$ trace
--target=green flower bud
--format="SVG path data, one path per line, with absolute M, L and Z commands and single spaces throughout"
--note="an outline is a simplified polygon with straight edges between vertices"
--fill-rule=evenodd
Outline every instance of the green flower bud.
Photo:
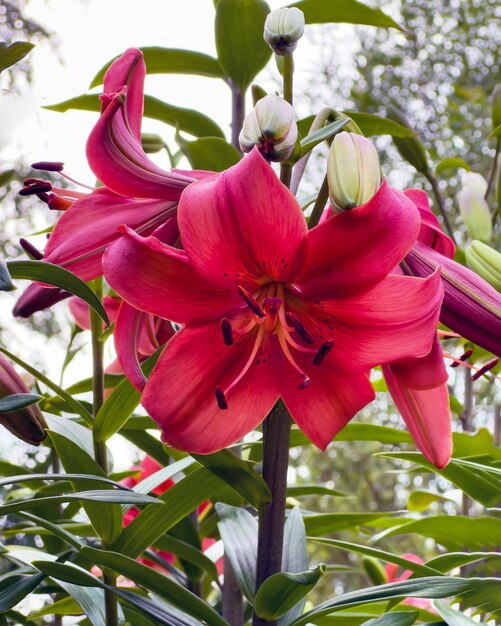
M 387 583 L 387 577 L 384 568 L 381 564 L 380 561 L 372 557 L 364 556 L 362 560 L 362 565 L 371 582 L 375 585 L 379 585 Z
M 40 409 L 37 405 L 33 405 L 7 413 L 0 413 L 0 423 L 20 439 L 33 445 L 38 445 L 42 442 L 46 435 L 44 428 L 45 422 Z M 17 372 L 14 369 L 6 357 L 0 354 L 0 398 L 21 393 L 29 393 L 29 389 Z
M 364 204 L 372 198 L 378 190 L 382 181 L 377 151 L 371 141 L 364 137 L 355 133 L 341 132 L 335 136 L 330 149 L 327 168 L 327 175 L 330 193 L 330 197 L 333 210 L 338 212 L 356 207 Z
M 268 161 L 285 161 L 292 153 L 298 137 L 298 131 L 293 108 L 288 102 L 276 95 L 268 95 L 258 100 L 254 109 L 245 117 L 239 140 L 241 148 L 244 152 L 250 152 L 254 146 L 258 146 L 260 152 Z
M 497 291 L 501 292 L 501 254 L 488 245 L 475 239 L 465 251 L 467 266 L 494 287 Z
M 462 176 L 462 190 L 457 194 L 457 199 L 461 215 L 466 226 L 468 233 L 472 239 L 477 239 L 486 242 L 490 241 L 492 234 L 492 221 L 488 205 L 484 197 L 487 187 L 487 183 L 483 177 L 479 174 L 468 172 Z
M 156 153 L 160 151 L 165 147 L 165 143 L 159 135 L 155 134 L 147 133 L 143 133 L 141 136 L 141 141 L 143 150 L 147 153 Z
M 280 56 L 288 56 L 292 54 L 296 47 L 299 40 L 302 36 L 304 31 L 305 21 L 303 12 L 299 9 L 294 7 L 290 8 L 284 7 L 270 12 L 266 18 L 263 35 L 265 40 L 275 53 Z

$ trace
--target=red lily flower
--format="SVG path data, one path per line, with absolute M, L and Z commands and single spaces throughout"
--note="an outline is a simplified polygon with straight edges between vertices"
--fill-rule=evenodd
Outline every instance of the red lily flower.
M 389 562 L 385 567 L 385 572 L 388 583 L 399 582 L 409 579 L 414 573 L 410 570 L 405 570 L 399 574 L 399 566 Z M 436 612 L 431 601 L 427 599 L 415 598 L 407 598 L 401 603 L 404 605 L 408 605 L 434 613 Z M 404 558 L 417 564 L 424 565 L 424 561 L 418 556 L 412 553 L 407 553 L 400 555 Z
M 368 204 L 337 215 L 308 232 L 299 204 L 257 150 L 231 169 L 187 187 L 180 201 L 178 219 L 184 250 L 174 249 L 153 237 L 143 238 L 124 226 L 124 236 L 106 251 L 103 262 L 106 277 L 112 288 L 134 307 L 185 325 L 168 343 L 143 391 L 142 404 L 163 429 L 163 437 L 170 445 L 193 452 L 210 453 L 234 443 L 261 422 L 281 395 L 297 425 L 320 447 L 325 448 L 337 432 L 375 396 L 368 376 L 372 366 L 412 356 L 423 357 L 430 352 L 443 293 L 438 272 L 425 280 L 389 274 L 410 249 L 419 231 L 419 213 L 411 202 L 385 182 Z

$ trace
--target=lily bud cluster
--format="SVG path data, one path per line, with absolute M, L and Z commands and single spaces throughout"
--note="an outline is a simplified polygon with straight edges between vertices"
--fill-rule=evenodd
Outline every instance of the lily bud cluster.
M 305 21 L 303 12 L 299 9 L 294 7 L 290 8 L 286 7 L 274 10 L 269 13 L 265 22 L 264 31 L 263 35 L 266 42 L 278 56 L 287 56 L 291 55 L 297 46 L 297 43 L 302 36 L 304 32 Z
M 497 291 L 501 292 L 501 254 L 486 244 L 475 239 L 465 251 L 467 264 L 470 268 L 496 289 Z
M 270 94 L 258 100 L 255 107 L 245 118 L 239 138 L 241 149 L 245 152 L 250 152 L 254 146 L 258 146 L 259 151 L 269 161 L 284 161 L 292 154 L 298 135 L 298 131 L 293 108 L 287 101 L 278 96 Z
M 351 209 L 366 203 L 375 195 L 381 185 L 382 181 L 380 166 L 376 149 L 372 142 L 361 135 L 353 133 L 341 132 L 334 137 L 328 158 L 327 173 L 332 208 L 336 212 Z

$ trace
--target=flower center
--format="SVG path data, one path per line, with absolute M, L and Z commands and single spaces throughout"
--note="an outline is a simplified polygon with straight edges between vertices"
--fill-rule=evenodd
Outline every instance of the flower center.
M 238 374 L 224 389 L 218 386 L 214 391 L 219 408 L 223 410 L 229 408 L 227 399 L 232 390 L 242 379 L 249 370 L 265 340 L 272 334 L 276 337 L 283 354 L 298 374 L 298 387 L 304 390 L 312 381 L 296 361 L 290 348 L 305 353 L 313 354 L 312 365 L 320 365 L 331 350 L 334 344 L 333 340 L 324 341 L 314 348 L 316 341 L 295 313 L 287 310 L 287 301 L 286 292 L 282 283 L 270 283 L 262 288 L 255 296 L 242 287 L 238 287 L 239 294 L 250 312 L 250 320 L 244 327 L 239 327 L 226 317 L 221 319 L 220 326 L 224 341 L 227 346 L 233 345 L 235 338 L 254 331 L 255 335 L 254 342 L 247 360 Z M 293 338 L 292 333 L 296 333 L 301 341 L 306 345 L 301 344 Z

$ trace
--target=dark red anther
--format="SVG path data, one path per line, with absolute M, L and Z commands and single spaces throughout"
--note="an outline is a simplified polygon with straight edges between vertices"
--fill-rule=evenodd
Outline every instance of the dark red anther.
M 216 387 L 215 392 L 215 394 L 218 406 L 221 410 L 227 410 L 228 406 L 225 395 L 223 391 L 220 387 Z
M 472 375 L 471 380 L 474 381 L 476 380 L 492 369 L 498 364 L 499 360 L 500 359 L 493 359 L 481 368 L 474 374 Z
M 234 341 L 232 330 L 232 326 L 230 320 L 227 318 L 222 318 L 220 324 L 224 342 L 227 346 L 231 346 Z
M 238 286 L 238 290 L 241 297 L 254 314 L 262 318 L 266 317 L 266 313 L 262 309 L 257 301 L 247 290 L 240 286 Z
M 471 347 L 465 351 L 458 359 L 452 363 L 451 363 L 450 367 L 454 368 L 459 366 L 460 362 L 464 362 L 468 360 L 472 355 L 474 351 Z
M 50 197 L 48 193 L 43 192 L 38 194 L 37 193 L 37 197 L 44 202 L 44 203 L 49 204 L 49 201 Z
M 314 339 L 312 335 L 308 332 L 302 323 L 297 316 L 290 312 L 287 312 L 285 316 L 287 324 L 293 328 L 299 334 L 301 338 L 304 342 L 309 344 L 313 343 Z
M 324 359 L 331 350 L 334 344 L 334 340 L 328 340 L 323 343 L 318 350 L 314 357 L 313 362 L 314 365 L 320 365 Z
M 59 172 L 63 170 L 64 166 L 64 162 L 48 162 L 43 161 L 37 162 L 32 164 L 31 167 L 36 170 Z
M 36 260 L 40 260 L 43 259 L 43 254 L 36 248 L 30 242 L 23 238 L 19 240 L 21 246 L 30 257 Z
M 40 180 L 34 179 L 27 179 L 25 182 L 25 186 L 19 191 L 19 195 L 24 196 L 35 195 L 39 193 L 44 193 L 48 192 L 52 190 L 52 185 L 48 182 Z

